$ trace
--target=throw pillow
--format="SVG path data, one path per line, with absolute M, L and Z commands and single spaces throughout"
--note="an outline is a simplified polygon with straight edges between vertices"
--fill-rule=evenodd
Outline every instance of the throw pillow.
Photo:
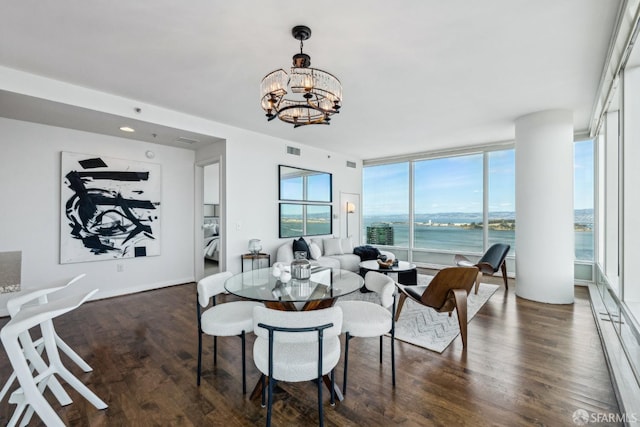
M 316 260 L 322 256 L 322 253 L 320 247 L 314 242 L 312 242 L 309 246 L 309 248 L 311 259 Z
M 294 254 L 299 251 L 304 252 L 307 259 L 311 259 L 308 244 L 301 236 L 298 240 L 294 239 L 293 244 L 293 250 Z
M 344 254 L 342 247 L 340 238 L 330 238 L 324 240 L 325 256 L 336 255 L 340 255 Z
M 353 242 L 351 237 L 347 238 L 342 239 L 341 243 L 342 249 L 344 254 L 349 254 L 353 253 L 354 249 Z

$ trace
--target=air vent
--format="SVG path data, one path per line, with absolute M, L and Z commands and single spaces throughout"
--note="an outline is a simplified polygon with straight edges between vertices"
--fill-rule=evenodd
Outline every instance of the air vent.
M 298 148 L 290 146 L 287 146 L 287 153 L 290 154 L 298 156 L 300 156 L 301 150 Z
M 346 163 L 346 167 L 350 168 L 354 168 L 355 170 L 356 166 L 356 163 L 351 161 L 347 161 Z
M 189 144 L 195 144 L 200 142 L 199 140 L 187 138 L 185 137 L 178 137 L 176 140 L 176 142 Z

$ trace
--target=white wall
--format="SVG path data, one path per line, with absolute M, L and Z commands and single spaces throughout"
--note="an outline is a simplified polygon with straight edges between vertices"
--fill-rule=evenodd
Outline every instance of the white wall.
M 164 108 L 34 75 L 0 66 L 0 89 L 148 122 L 218 137 L 225 141 L 201 149 L 197 152 L 113 137 L 5 119 L 0 119 L 0 193 L 3 197 L 0 212 L 0 251 L 23 250 L 23 289 L 27 291 L 56 284 L 82 272 L 89 274 L 81 286 L 101 288 L 98 298 L 192 281 L 198 276 L 198 264 L 202 268 L 202 232 L 199 222 L 202 216 L 203 188 L 203 165 L 215 162 L 220 163 L 220 195 L 223 257 L 220 261 L 220 270 L 241 271 L 240 255 L 246 252 L 249 238 L 261 238 L 264 250 L 274 256 L 278 246 L 285 241 L 278 238 L 278 163 L 333 173 L 333 234 L 340 234 L 341 213 L 338 207 L 340 192 L 361 193 L 362 160 L 301 145 Z M 162 256 L 117 261 L 125 266 L 122 273 L 116 272 L 116 261 L 59 265 L 60 191 L 60 151 L 72 151 L 148 162 L 144 154 L 149 148 L 156 153 L 153 162 L 162 164 L 162 205 Z M 286 155 L 287 144 L 301 149 L 301 156 Z M 6 315 L 5 304 L 10 295 L 0 296 L 0 315 Z M 282 123 L 265 121 L 264 126 L 289 126 Z M 346 160 L 356 162 L 358 169 L 346 168 Z M 143 115 L 138 117 L 131 106 L 142 107 Z M 331 126 L 321 128 L 331 139 Z
M 279 239 L 278 228 L 279 221 L 278 198 L 278 165 L 282 164 L 333 173 L 333 234 L 339 235 L 341 215 L 345 214 L 339 210 L 340 192 L 361 193 L 361 163 L 358 159 L 348 158 L 338 154 L 255 133 L 239 130 L 226 135 L 226 152 L 223 171 L 224 189 L 221 195 L 225 221 L 226 246 L 224 250 L 224 256 L 226 260 L 225 269 L 234 272 L 241 271 L 240 255 L 247 252 L 248 241 L 252 238 L 262 239 L 263 252 L 271 253 L 273 263 L 277 249 L 287 239 Z M 301 156 L 290 155 L 286 153 L 287 144 L 301 149 Z M 346 167 L 346 160 L 355 161 L 358 165 L 357 169 Z M 265 126 L 287 126 L 278 122 L 265 124 Z M 207 156 L 199 153 L 198 160 Z M 330 137 L 330 126 L 326 133 Z
M 0 251 L 22 250 L 22 292 L 61 283 L 80 273 L 88 274 L 78 285 L 87 289 L 101 288 L 96 298 L 100 298 L 193 281 L 193 168 L 195 156 L 193 151 L 25 122 L 0 118 L 0 192 L 2 199 L 0 213 Z M 140 161 L 149 161 L 145 156 L 145 150 L 153 150 L 156 155 L 152 162 L 161 164 L 162 175 L 161 236 L 161 256 L 59 265 L 60 219 L 61 215 L 60 200 L 60 166 L 61 150 Z M 15 294 L 0 295 L 0 315 L 6 315 L 6 301 Z M 124 272 L 116 272 L 116 264 L 122 264 Z

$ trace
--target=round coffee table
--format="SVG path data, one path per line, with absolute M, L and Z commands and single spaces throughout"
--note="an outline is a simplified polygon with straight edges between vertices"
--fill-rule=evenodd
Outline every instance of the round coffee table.
M 359 264 L 360 269 L 360 273 L 363 277 L 369 271 L 376 271 L 384 274 L 393 273 L 398 273 L 398 283 L 409 285 L 417 285 L 417 272 L 415 264 L 404 261 L 398 261 L 398 266 L 392 266 L 389 268 L 384 268 L 380 266 L 376 260 L 367 260 L 369 261 L 364 261 Z

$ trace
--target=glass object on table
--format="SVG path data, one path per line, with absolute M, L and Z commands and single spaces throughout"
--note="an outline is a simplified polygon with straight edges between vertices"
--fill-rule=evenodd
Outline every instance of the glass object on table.
M 259 253 L 262 248 L 260 239 L 250 239 L 249 241 L 248 248 L 249 252 L 250 252 L 255 255 Z
M 294 259 L 291 263 L 291 274 L 294 279 L 309 279 L 311 275 L 311 266 L 310 261 L 306 259 L 306 252 L 302 251 L 296 251 L 294 254 Z

